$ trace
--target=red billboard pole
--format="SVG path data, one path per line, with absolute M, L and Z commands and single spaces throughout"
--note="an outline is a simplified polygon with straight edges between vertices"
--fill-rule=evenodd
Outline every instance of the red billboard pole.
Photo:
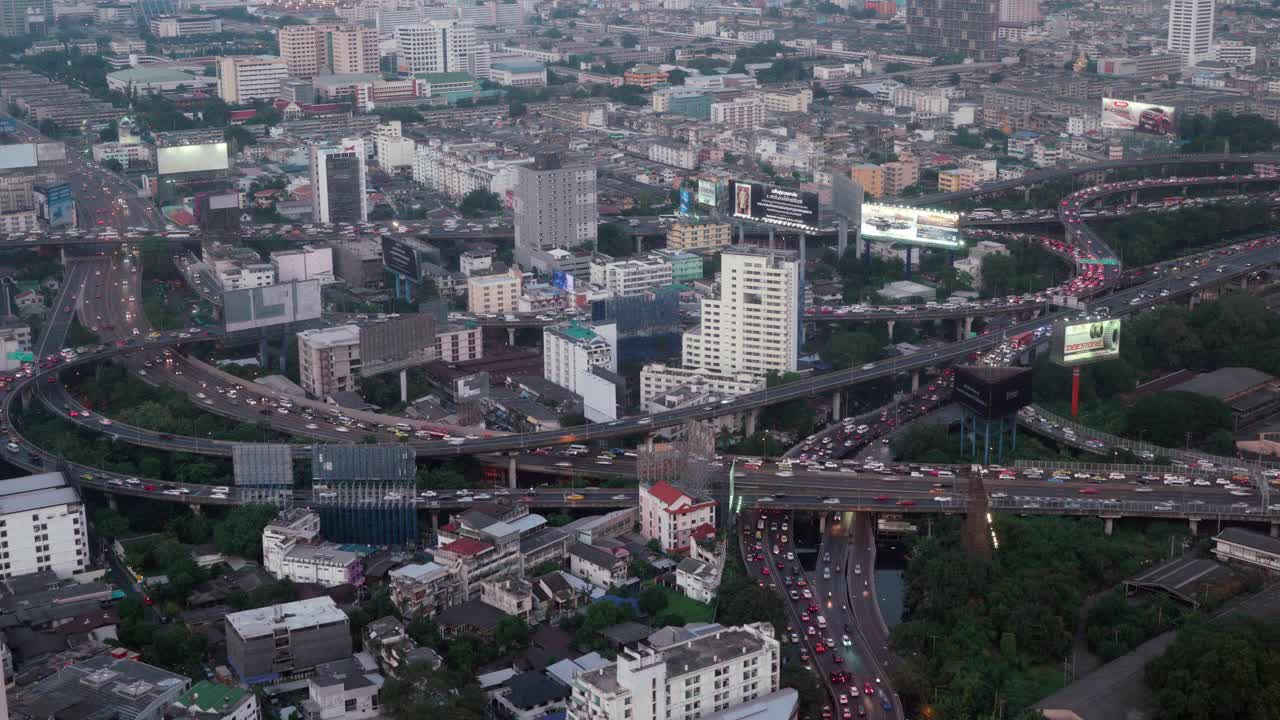
M 1072 418 L 1078 417 L 1080 388 L 1080 378 L 1081 372 L 1079 366 L 1072 368 L 1072 383 L 1071 406 L 1071 414 Z

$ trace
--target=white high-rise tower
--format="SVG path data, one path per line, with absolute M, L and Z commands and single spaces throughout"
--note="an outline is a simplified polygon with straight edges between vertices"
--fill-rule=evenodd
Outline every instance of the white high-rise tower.
M 1167 47 L 1170 53 L 1182 56 L 1184 66 L 1193 66 L 1202 61 L 1213 59 L 1213 39 L 1215 8 L 1215 0 L 1170 0 Z

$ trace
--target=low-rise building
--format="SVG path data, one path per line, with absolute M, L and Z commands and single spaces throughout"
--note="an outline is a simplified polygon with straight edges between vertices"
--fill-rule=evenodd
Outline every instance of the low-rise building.
M 732 225 L 725 223 L 691 223 L 684 222 L 671 225 L 667 232 L 667 249 L 690 251 L 690 250 L 717 249 L 732 244 Z
M 711 392 L 727 397 L 734 397 L 764 390 L 766 385 L 764 377 L 750 373 L 720 372 L 704 368 L 685 368 L 673 367 L 657 363 L 652 363 L 642 367 L 640 375 L 640 405 L 645 406 L 657 397 L 685 386 L 694 386 L 705 392 Z
M 488 580 L 481 583 L 481 601 L 502 611 L 508 615 L 518 617 L 526 621 L 531 621 L 531 615 L 533 611 L 533 595 L 531 583 L 521 578 L 510 577 L 502 579 Z
M 406 668 L 419 663 L 424 663 L 434 668 L 440 668 L 443 659 L 431 648 L 419 646 L 408 633 L 403 623 L 392 615 L 370 622 L 362 634 L 362 648 L 365 653 L 374 658 L 382 672 L 387 676 L 396 677 Z
M 312 397 L 321 398 L 337 392 L 354 391 L 361 367 L 360 338 L 359 328 L 354 325 L 343 325 L 330 328 L 308 330 L 297 333 L 300 384 Z
M 483 329 L 479 324 L 446 325 L 437 329 L 435 341 L 437 359 L 446 362 L 458 362 L 479 359 L 483 354 Z
M 25 687 L 9 701 L 8 710 L 16 718 L 38 719 L 99 717 L 120 720 L 161 720 L 165 709 L 185 693 L 190 684 L 188 678 L 139 661 L 105 653 L 63 666 L 51 675 Z
M 591 328 L 574 323 L 545 327 L 543 331 L 543 377 L 561 387 L 583 396 L 583 414 L 591 421 L 603 421 L 617 419 L 617 399 L 616 387 L 608 375 L 616 373 L 617 361 L 613 346 L 605 337 Z
M 348 616 L 327 596 L 227 614 L 226 621 L 227 662 L 241 682 L 251 684 L 271 681 L 314 668 L 319 665 L 349 657 L 352 647 Z
M 392 602 L 400 613 L 407 618 L 414 618 L 422 615 L 431 616 L 459 602 L 457 583 L 446 566 L 433 562 L 406 565 L 391 571 L 389 575 Z
M 518 271 L 512 270 L 505 273 L 473 276 L 467 279 L 468 311 L 474 314 L 495 314 L 512 313 L 517 311 L 521 293 L 522 277 Z
M 576 541 L 569 549 L 570 573 L 598 587 L 606 589 L 622 584 L 627 578 L 627 561 L 615 555 L 607 550 Z
M 762 124 L 766 118 L 766 109 L 763 101 L 759 95 L 750 94 L 728 99 L 712 101 L 710 111 L 710 120 L 713 124 L 732 128 L 747 129 L 756 127 Z
M 670 248 L 656 249 L 650 253 L 651 257 L 666 263 L 671 266 L 671 279 L 673 283 L 681 283 L 702 278 L 704 269 L 702 256 L 682 250 Z
M 512 87 L 540 87 L 547 85 L 547 73 L 546 66 L 538 62 L 522 60 L 506 60 L 492 63 L 490 67 L 490 80 L 500 85 Z
M 259 720 L 261 711 L 256 695 L 244 688 L 229 686 L 207 680 L 200 680 L 166 709 L 165 715 L 168 720 Z
M 673 270 L 672 265 L 659 259 L 648 259 L 642 258 L 607 263 L 604 269 L 605 288 L 612 294 L 623 297 L 642 294 L 653 289 L 670 285 L 673 281 Z
M 676 552 L 687 548 L 695 535 L 709 528 L 714 532 L 717 501 L 695 498 L 664 481 L 659 481 L 649 486 L 641 485 L 639 494 L 641 535 L 647 540 L 657 540 L 664 552 Z
M 381 716 L 378 696 L 384 681 L 370 657 L 357 655 L 319 665 L 307 681 L 308 698 L 301 703 L 302 720 L 367 720 Z
M 668 74 L 655 66 L 644 64 L 637 64 L 623 73 L 623 84 L 638 86 L 647 90 L 658 84 L 668 81 Z
M 85 571 L 89 565 L 88 527 L 83 503 L 78 491 L 62 472 L 51 472 L 9 479 L 0 485 L 0 526 L 3 530 L 3 541 L 0 545 L 0 579 L 42 571 L 50 571 L 60 578 L 68 578 Z
M 191 14 L 189 15 L 176 15 L 154 16 L 149 19 L 149 28 L 152 34 L 159 38 L 167 38 L 186 37 L 196 35 L 216 34 L 222 32 L 222 20 L 217 15 Z
M 1234 562 L 1258 568 L 1273 573 L 1280 572 L 1280 540 L 1241 528 L 1228 528 L 1221 531 L 1215 538 L 1214 555 L 1223 562 Z

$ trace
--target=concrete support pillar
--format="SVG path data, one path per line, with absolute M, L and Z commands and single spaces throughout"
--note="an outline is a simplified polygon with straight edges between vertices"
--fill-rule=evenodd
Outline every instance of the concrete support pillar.
M 1247 290 L 1248 284 L 1248 280 L 1247 276 L 1241 276 L 1239 283 L 1241 290 Z
M 1131 191 L 1130 196 L 1130 205 L 1137 205 L 1138 203 L 1139 193 L 1136 189 Z
M 738 244 L 745 244 L 745 223 L 739 223 L 737 227 L 737 231 L 738 238 L 737 240 Z
M 1113 527 L 1114 519 L 1109 517 L 1104 518 L 1104 535 L 1110 537 L 1113 533 Z
M 189 507 L 193 514 L 199 515 L 202 514 L 202 506 L 193 502 Z
M 912 393 L 915 393 L 919 391 L 920 381 L 920 370 L 915 370 L 912 374 Z
M 751 410 L 747 411 L 745 419 L 745 433 L 748 437 L 756 433 L 757 425 L 759 420 L 760 412 L 759 407 Z
M 1199 292 L 1192 292 L 1188 297 L 1188 303 L 1189 309 L 1194 310 L 1195 308 L 1200 302 L 1202 298 Z
M 776 234 L 774 226 L 770 225 L 768 229 L 768 248 L 772 249 L 774 248 L 775 238 Z
M 911 280 L 912 276 L 912 267 L 914 251 L 913 246 L 908 245 L 906 249 L 905 262 L 905 280 Z
M 826 530 L 827 522 L 827 512 L 819 512 L 819 522 L 820 532 L 825 534 Z
M 407 369 L 402 369 L 399 373 L 400 395 L 400 401 L 403 403 L 408 403 Z
M 1199 518 L 1192 517 L 1188 518 L 1190 533 L 1194 536 L 1198 534 L 1198 530 Z
M 113 511 L 119 511 L 118 501 L 116 495 L 112 494 L 108 494 L 108 502 L 109 508 Z M 1274 533 L 1276 526 L 1273 524 L 1272 528 Z
M 832 396 L 832 417 L 833 421 L 837 421 L 843 418 L 844 408 L 844 392 L 841 390 L 836 390 Z
M 430 512 L 430 516 L 431 524 L 433 535 L 438 532 L 440 519 L 440 514 L 438 510 L 434 510 Z
M 896 322 L 895 320 L 888 320 L 887 323 L 888 334 L 890 343 L 893 343 L 894 330 Z
M 507 339 L 508 345 L 514 347 L 516 339 L 516 327 L 506 327 L 507 333 Z
M 517 457 L 515 454 L 511 454 L 508 458 L 508 486 L 511 490 L 517 488 Z
M 848 234 L 848 223 L 845 217 L 841 216 L 837 218 L 837 260 L 841 259 L 845 253 L 847 248 Z
M 1270 536 L 1273 538 L 1280 538 L 1280 523 L 1274 522 L 1270 524 Z
M 974 319 L 971 315 L 964 318 L 964 334 L 967 338 L 972 331 L 972 327 Z
M 643 253 L 643 236 L 638 234 L 635 237 L 635 253 L 638 255 Z

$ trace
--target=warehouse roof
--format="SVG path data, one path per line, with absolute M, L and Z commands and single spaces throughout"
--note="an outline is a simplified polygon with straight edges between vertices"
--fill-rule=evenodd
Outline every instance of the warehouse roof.
M 133 68 L 108 73 L 107 78 L 121 82 L 138 84 L 161 83 L 202 82 L 201 78 L 188 73 L 176 70 L 159 68 Z

